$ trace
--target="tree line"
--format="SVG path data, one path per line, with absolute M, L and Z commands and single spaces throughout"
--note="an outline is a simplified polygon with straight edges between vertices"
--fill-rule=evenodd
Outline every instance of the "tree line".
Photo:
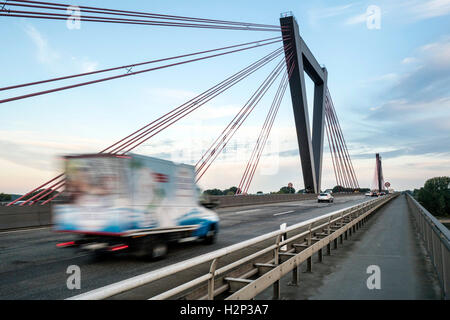
M 414 189 L 413 195 L 420 204 L 424 207 L 432 214 L 439 217 L 450 216 L 450 177 L 446 176 L 436 177 L 429 179 L 425 182 L 424 186 L 419 189 Z
M 221 190 L 217 188 L 205 190 L 203 193 L 205 195 L 235 195 L 238 190 L 238 188 L 234 186 L 227 189 Z M 283 186 L 277 191 L 269 192 L 269 194 L 292 194 L 299 193 L 297 194 L 308 193 L 312 193 L 304 189 L 298 190 L 297 193 L 295 188 L 288 186 Z M 368 188 L 360 188 L 356 189 L 352 188 L 345 188 L 341 186 L 335 186 L 332 190 L 333 193 L 350 192 L 359 192 L 363 193 L 371 190 Z M 263 194 L 263 191 L 258 191 L 257 194 Z

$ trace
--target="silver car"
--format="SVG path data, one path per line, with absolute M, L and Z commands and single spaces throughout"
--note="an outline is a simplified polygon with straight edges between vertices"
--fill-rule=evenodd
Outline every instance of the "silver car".
M 318 197 L 318 203 L 325 202 L 333 203 L 332 202 L 334 201 L 334 197 L 329 193 L 320 193 Z

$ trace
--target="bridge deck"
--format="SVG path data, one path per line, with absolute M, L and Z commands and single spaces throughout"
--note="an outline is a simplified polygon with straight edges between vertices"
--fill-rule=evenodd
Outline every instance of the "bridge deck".
M 440 299 L 440 289 L 432 265 L 414 228 L 405 197 L 400 196 L 382 208 L 367 224 L 336 250 L 332 250 L 331 256 L 324 256 L 324 263 L 316 263 L 317 259 L 313 259 L 313 273 L 302 272 L 300 276 L 302 282 L 299 287 L 288 286 L 289 276 L 282 279 L 281 295 L 283 299 L 427 299 Z M 367 268 L 372 265 L 379 266 L 381 275 L 381 289 L 368 290 L 367 279 L 372 275 L 367 273 Z M 267 289 L 258 299 L 269 299 L 272 291 Z M 302 266 L 302 271 L 306 271 L 306 266 Z

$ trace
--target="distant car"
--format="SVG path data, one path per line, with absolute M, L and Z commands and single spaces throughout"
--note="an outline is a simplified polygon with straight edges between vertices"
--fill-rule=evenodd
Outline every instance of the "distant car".
M 384 192 L 380 192 L 379 194 L 380 196 L 384 196 L 387 194 Z
M 259 195 L 263 195 L 264 193 L 260 191 L 259 191 L 255 194 Z
M 367 192 L 366 191 L 365 196 L 370 196 L 368 197 L 372 196 L 372 192 Z
M 378 193 L 376 192 L 372 192 L 371 198 L 372 197 L 378 197 Z
M 327 193 L 320 193 L 318 197 L 318 203 L 325 202 L 327 202 L 332 203 L 334 200 L 334 198 L 331 194 Z

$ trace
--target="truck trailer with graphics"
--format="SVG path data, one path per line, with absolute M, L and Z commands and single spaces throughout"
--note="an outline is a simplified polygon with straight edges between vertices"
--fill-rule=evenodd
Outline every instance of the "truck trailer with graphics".
M 209 244 L 215 241 L 219 226 L 219 220 L 217 214 L 199 204 L 198 190 L 195 184 L 195 170 L 193 166 L 136 154 L 122 156 L 110 154 L 88 154 L 86 155 L 73 155 L 63 157 L 66 180 L 61 202 L 53 206 L 53 218 L 54 230 L 78 235 L 75 240 L 58 244 L 59 247 L 76 246 L 82 249 L 100 252 L 128 251 L 140 256 L 155 258 L 164 256 L 167 252 L 169 242 L 199 239 Z

